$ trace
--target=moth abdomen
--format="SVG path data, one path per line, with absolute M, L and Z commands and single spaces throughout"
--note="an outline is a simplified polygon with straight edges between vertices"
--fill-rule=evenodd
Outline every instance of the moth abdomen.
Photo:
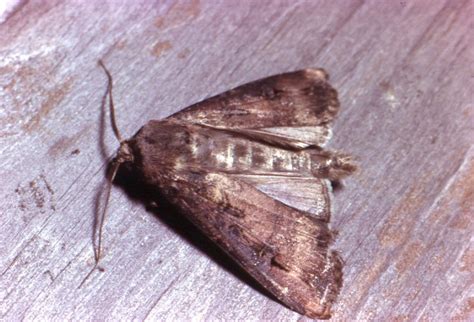
M 318 151 L 314 153 L 313 152 L 312 157 L 311 170 L 314 175 L 318 177 L 325 178 L 332 180 L 338 180 L 348 176 L 357 170 L 357 167 L 352 158 L 348 155 L 342 153 L 329 151 Z

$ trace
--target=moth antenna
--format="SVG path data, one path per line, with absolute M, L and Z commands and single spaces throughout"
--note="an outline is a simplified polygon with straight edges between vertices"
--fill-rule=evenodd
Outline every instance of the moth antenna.
M 113 161 L 111 172 L 110 169 L 107 178 L 108 184 L 106 190 L 106 194 L 104 206 L 101 213 L 100 217 L 98 219 L 99 230 L 98 233 L 98 239 L 97 246 L 95 250 L 95 265 L 91 271 L 85 279 L 86 280 L 95 269 L 98 265 L 101 257 L 102 249 L 102 242 L 103 228 L 105 221 L 106 216 L 111 192 L 112 184 L 118 170 L 120 163 Z M 115 111 L 112 92 L 113 86 L 113 79 L 110 73 L 101 59 L 98 62 L 105 72 L 108 79 L 108 84 L 107 91 L 109 98 L 110 117 L 113 130 L 114 133 L 119 142 L 123 141 L 119 130 L 116 124 Z
M 113 80 L 111 74 L 107 68 L 106 67 L 102 60 L 97 61 L 99 64 L 104 70 L 107 76 L 108 80 L 108 89 L 107 89 L 109 97 L 109 101 L 110 115 L 112 127 L 115 135 L 119 142 L 122 143 L 123 141 L 122 137 L 116 123 L 115 114 L 115 110 L 113 100 L 112 89 L 113 91 Z
M 102 242 L 103 228 L 105 221 L 111 192 L 113 180 L 114 180 L 118 171 L 121 162 L 114 162 L 111 170 L 108 177 L 108 183 L 106 191 L 105 203 L 101 214 L 99 223 L 98 240 L 97 248 L 95 254 L 95 259 L 96 263 L 94 269 L 96 268 L 100 260 L 102 251 Z
M 97 245 L 94 249 L 95 263 L 93 267 L 83 280 L 79 286 L 80 289 L 98 267 L 100 271 L 99 263 L 102 252 L 102 241 L 103 229 L 106 217 L 113 182 L 117 174 L 120 165 L 124 162 L 132 160 L 131 154 L 129 150 L 128 145 L 122 138 L 121 134 L 117 126 L 115 116 L 115 111 L 112 92 L 113 86 L 113 80 L 111 74 L 101 59 L 97 63 L 102 67 L 106 74 L 108 79 L 108 84 L 107 91 L 109 98 L 110 118 L 114 134 L 120 143 L 120 147 L 117 155 L 112 162 L 112 166 L 108 172 L 107 178 L 108 184 L 106 190 L 105 203 L 98 219 L 98 230 Z

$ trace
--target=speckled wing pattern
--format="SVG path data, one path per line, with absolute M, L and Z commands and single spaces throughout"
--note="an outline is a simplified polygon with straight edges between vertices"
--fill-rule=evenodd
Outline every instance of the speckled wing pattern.
M 193 105 L 169 117 L 171 119 L 207 125 L 225 129 L 254 130 L 246 133 L 268 133 L 274 140 L 293 141 L 310 145 L 324 146 L 331 136 L 330 123 L 339 110 L 339 103 L 336 90 L 327 82 L 329 76 L 323 69 L 307 69 L 293 72 L 277 75 L 243 85 Z
M 328 227 L 327 222 L 308 213 L 288 206 L 262 192 L 246 182 L 225 174 L 193 171 L 193 173 L 176 173 L 173 178 L 173 193 L 168 195 L 181 209 L 186 214 L 192 213 L 189 219 L 225 251 L 256 280 L 291 309 L 313 318 L 330 318 L 331 306 L 337 295 L 342 283 L 342 262 L 337 252 L 328 250 L 334 236 Z M 322 207 L 328 206 L 323 203 Z
M 327 151 L 322 148 L 331 136 L 330 124 L 339 109 L 337 93 L 327 82 L 328 75 L 321 69 L 307 69 L 270 77 L 241 86 L 192 106 L 161 121 L 153 121 L 144 126 L 130 142 L 136 154 L 144 178 L 148 178 L 148 183 L 159 186 L 165 196 L 182 210 L 184 214 L 260 283 L 289 308 L 313 318 L 330 318 L 332 306 L 342 286 L 342 262 L 337 252 L 328 249 L 333 240 L 333 233 L 328 227 L 330 216 L 330 180 L 337 180 L 355 171 L 348 156 Z M 165 151 L 169 161 L 159 161 Z

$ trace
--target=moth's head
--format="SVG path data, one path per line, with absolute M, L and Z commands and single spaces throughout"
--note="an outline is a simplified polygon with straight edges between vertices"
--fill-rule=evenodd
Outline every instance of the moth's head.
M 120 141 L 120 146 L 114 159 L 114 162 L 121 164 L 127 162 L 133 162 L 134 160 L 133 152 L 128 141 L 126 140 L 121 142 Z

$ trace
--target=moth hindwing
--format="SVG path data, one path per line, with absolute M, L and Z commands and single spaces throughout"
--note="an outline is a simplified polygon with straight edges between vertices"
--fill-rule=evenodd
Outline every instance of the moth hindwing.
M 329 249 L 334 234 L 328 227 L 330 216 L 330 181 L 337 181 L 356 170 L 349 156 L 322 149 L 331 136 L 331 123 L 339 108 L 337 93 L 328 82 L 328 75 L 322 69 L 307 69 L 270 77 L 244 85 L 189 107 L 161 121 L 152 120 L 141 128 L 135 136 L 122 142 L 116 159 L 118 164 L 124 163 L 136 173 L 146 185 L 151 186 L 178 208 L 205 234 L 225 251 L 257 281 L 291 309 L 313 318 L 330 318 L 331 306 L 339 293 L 342 283 L 342 262 L 337 252 Z

